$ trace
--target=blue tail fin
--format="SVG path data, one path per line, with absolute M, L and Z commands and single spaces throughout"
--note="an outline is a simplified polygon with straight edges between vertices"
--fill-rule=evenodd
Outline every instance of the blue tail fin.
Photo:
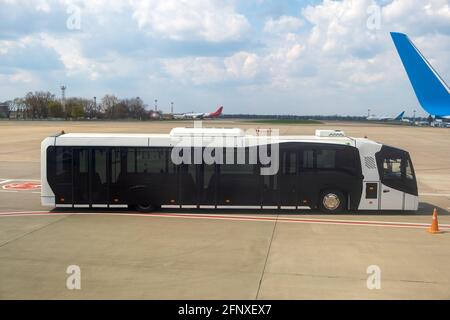
M 393 119 L 396 121 L 402 121 L 404 116 L 405 111 L 401 112 L 396 118 Z
M 430 64 L 405 34 L 399 33 L 391 32 L 391 36 L 395 45 L 416 95 L 422 107 L 430 114 L 439 116 L 450 115 L 450 92 L 446 83 L 433 68 Z

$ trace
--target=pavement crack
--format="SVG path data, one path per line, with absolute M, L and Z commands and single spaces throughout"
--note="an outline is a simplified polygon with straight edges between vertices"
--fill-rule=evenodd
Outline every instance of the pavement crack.
M 29 231 L 14 238 L 7 240 L 4 242 L 0 244 L 0 248 L 1 248 L 17 240 L 19 240 L 33 233 L 41 230 L 45 228 L 61 221 L 69 217 L 71 215 L 67 215 L 62 217 L 61 218 L 44 225 L 40 227 Z
M 345 276 L 339 275 L 320 275 L 301 273 L 291 273 L 279 272 L 275 272 L 273 273 L 268 273 L 270 274 L 285 275 L 289 275 L 297 277 L 323 278 L 326 279 L 336 279 L 353 280 L 357 280 L 366 281 L 367 279 L 368 278 L 360 277 Z M 400 279 L 389 278 L 383 278 L 383 281 L 401 282 L 414 283 L 433 284 L 448 283 L 446 282 L 429 281 L 423 280 Z
M 258 287 L 257 293 L 255 299 L 257 300 L 259 296 L 262 282 L 265 272 L 268 260 L 270 253 L 271 248 L 275 232 L 276 227 L 278 222 L 279 214 L 278 212 L 277 215 L 272 232 L 270 241 L 266 257 L 261 276 Z

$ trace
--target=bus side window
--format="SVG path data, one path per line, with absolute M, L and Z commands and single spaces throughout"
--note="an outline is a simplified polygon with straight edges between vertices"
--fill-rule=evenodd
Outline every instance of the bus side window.
M 333 169 L 335 168 L 336 150 L 330 149 L 321 149 L 317 150 L 317 168 L 320 169 Z
M 55 173 L 55 178 L 57 178 L 59 182 L 71 181 L 72 171 L 72 150 L 69 148 L 62 147 L 58 147 L 57 146 L 56 151 L 55 166 L 56 164 Z
M 410 160 L 408 159 L 406 159 L 402 160 L 406 162 L 405 166 L 406 166 L 405 170 L 406 174 L 406 179 L 409 180 L 414 180 L 414 176 Z
M 203 178 L 202 185 L 203 189 L 207 189 L 214 186 L 213 185 L 214 181 L 212 180 L 215 173 L 215 166 L 214 164 L 210 165 L 206 164 L 202 164 L 202 173 L 201 171 L 202 177 Z
M 402 159 L 400 158 L 387 158 L 383 159 L 383 178 L 388 179 L 402 179 L 401 168 Z
M 97 179 L 96 181 L 102 184 L 108 183 L 107 182 L 107 150 L 103 149 L 94 149 L 93 152 L 93 158 L 92 158 L 94 165 L 94 173 L 95 179 L 99 178 L 99 182 Z
M 165 160 L 166 172 L 170 174 L 175 174 L 177 171 L 177 167 L 179 166 L 172 162 L 171 157 L 172 148 L 165 148 Z
M 126 150 L 127 172 L 129 173 L 135 173 L 136 171 L 136 153 L 135 148 L 129 148 L 124 150 Z
M 117 183 L 119 176 L 121 172 L 121 150 L 119 149 L 112 149 L 111 152 L 111 183 Z
M 164 149 L 160 148 L 153 148 L 149 150 L 148 167 L 149 174 L 150 173 L 166 173 L 166 153 Z
M 345 171 L 349 172 L 353 174 L 356 172 L 356 167 L 355 154 L 353 149 L 349 148 L 338 148 L 336 152 L 336 168 Z
M 313 169 L 314 167 L 314 150 L 304 150 L 303 153 L 303 157 L 302 168 L 307 169 Z
M 296 175 L 297 171 L 297 155 L 295 151 L 283 151 L 282 154 L 282 167 L 281 165 L 283 175 Z
M 166 160 L 167 154 L 166 150 L 162 148 L 138 148 L 136 155 L 136 172 L 139 173 L 167 173 L 168 169 Z
M 87 149 L 81 149 L 76 151 L 79 151 L 74 153 L 74 164 L 76 168 L 78 165 L 78 173 L 82 173 L 86 174 L 88 173 L 89 161 L 89 150 Z
M 150 159 L 150 153 L 148 149 L 140 148 L 138 148 L 136 154 L 136 172 L 139 173 L 149 173 Z

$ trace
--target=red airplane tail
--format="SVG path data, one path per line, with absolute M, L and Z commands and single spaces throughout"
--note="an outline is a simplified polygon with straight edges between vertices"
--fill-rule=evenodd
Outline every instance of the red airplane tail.
M 223 108 L 223 106 L 221 106 L 214 112 L 209 114 L 209 116 L 215 118 L 213 117 L 218 117 L 222 114 Z

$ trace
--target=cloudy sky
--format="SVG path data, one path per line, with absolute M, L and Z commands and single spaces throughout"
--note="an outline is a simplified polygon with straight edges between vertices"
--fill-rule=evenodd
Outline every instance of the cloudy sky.
M 64 83 L 67 87 L 67 96 L 101 97 L 108 93 L 123 97 L 140 97 L 151 106 L 157 98 L 158 105 L 167 111 L 172 100 L 176 111 L 208 111 L 223 103 L 226 113 L 293 114 L 301 115 L 322 114 L 364 115 L 369 107 L 377 115 L 393 115 L 405 109 L 409 116 L 415 108 L 425 115 L 418 104 L 389 35 L 390 31 L 406 32 L 443 78 L 450 82 L 450 0 L 309 0 L 96 0 L 77 1 L 65 0 L 0 0 L 0 101 L 8 100 L 34 90 L 47 90 L 59 95 L 59 86 Z

